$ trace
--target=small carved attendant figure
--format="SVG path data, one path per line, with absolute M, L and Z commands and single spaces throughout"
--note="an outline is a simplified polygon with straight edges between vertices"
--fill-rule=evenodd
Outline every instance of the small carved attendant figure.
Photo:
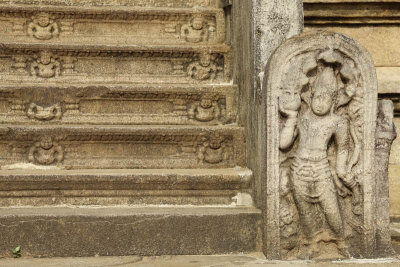
M 322 241 L 327 242 L 335 242 L 340 253 L 344 256 L 349 256 L 344 241 L 344 230 L 333 175 L 330 168 L 327 155 L 328 145 L 333 137 L 337 146 L 336 163 L 336 174 L 350 188 L 355 181 L 348 181 L 347 167 L 349 140 L 349 128 L 347 120 L 334 113 L 335 103 L 338 90 L 337 78 L 332 67 L 317 68 L 319 72 L 315 80 L 311 85 L 311 96 L 310 107 L 297 118 L 301 105 L 300 95 L 287 92 L 279 99 L 280 111 L 287 119 L 281 132 L 280 141 L 280 150 L 288 150 L 298 137 L 298 145 L 288 173 L 294 200 L 299 214 L 300 222 L 306 241 L 304 245 L 309 246 L 309 254 L 318 253 L 318 243 Z M 328 225 L 334 236 L 324 235 L 316 223 L 318 216 L 316 209 L 317 205 L 322 211 Z
M 200 161 L 201 161 L 212 164 L 217 164 L 223 162 L 223 161 L 228 159 L 228 153 L 222 137 L 221 137 L 217 134 L 215 134 L 210 137 L 208 142 L 206 142 L 200 147 L 198 155 Z
M 40 142 L 35 143 L 35 144 L 29 151 L 29 161 L 35 164 L 46 165 L 50 165 L 54 163 L 58 164 L 62 162 L 64 156 L 62 147 L 55 142 L 53 141 L 51 137 L 43 137 Z
M 60 75 L 61 71 L 60 66 L 60 62 L 57 61 L 49 51 L 42 51 L 40 54 L 38 59 L 31 64 L 31 75 L 36 76 L 44 78 L 48 78 L 57 77 Z
M 32 119 L 47 121 L 54 119 L 60 119 L 62 115 L 62 111 L 61 106 L 60 104 L 56 104 L 48 107 L 42 107 L 32 102 L 29 106 L 27 113 L 27 116 Z
M 215 63 L 213 62 L 211 58 L 211 54 L 204 52 L 200 54 L 200 60 L 189 65 L 187 70 L 189 78 L 190 77 L 199 80 L 205 80 L 209 79 L 214 80 L 216 76 L 217 71 L 217 67 Z
M 56 22 L 55 22 L 51 19 L 49 14 L 47 13 L 41 12 L 43 13 L 39 13 L 36 17 L 33 17 L 33 21 L 28 25 L 28 34 L 40 40 L 49 40 L 59 35 L 59 28 Z
M 181 37 L 185 38 L 186 42 L 197 43 L 207 41 L 209 36 L 209 31 L 206 25 L 206 23 L 203 17 L 201 16 L 196 16 L 187 24 L 182 26 L 181 31 Z
M 189 109 L 188 111 L 190 119 L 194 119 L 201 122 L 209 122 L 214 120 L 218 120 L 220 115 L 220 109 L 218 105 L 217 101 L 212 101 L 214 100 L 210 97 L 207 96 L 203 98 L 198 102 L 194 103 Z

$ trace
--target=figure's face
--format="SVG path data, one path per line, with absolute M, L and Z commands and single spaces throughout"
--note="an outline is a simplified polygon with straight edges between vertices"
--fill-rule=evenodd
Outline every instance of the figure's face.
M 331 109 L 333 104 L 333 100 L 331 96 L 325 93 L 324 93 L 317 91 L 313 94 L 311 105 L 312 110 L 315 114 L 319 116 L 323 116 L 329 113 Z
M 43 14 L 39 16 L 37 22 L 38 20 L 38 24 L 42 27 L 45 27 L 49 25 L 50 23 L 50 19 L 48 15 L 44 14 Z
M 211 56 L 208 54 L 203 54 L 202 56 L 201 54 L 200 60 L 200 64 L 204 67 L 206 67 L 210 65 L 211 61 Z
M 210 145 L 209 143 L 210 148 L 215 149 L 219 149 L 221 147 L 221 143 L 218 139 L 214 138 L 213 137 L 210 141 Z
M 46 65 L 50 63 L 51 62 L 51 58 L 50 54 L 46 53 L 42 53 L 40 56 L 40 60 L 42 64 Z
M 49 150 L 53 145 L 51 138 L 45 138 L 41 140 L 41 144 L 40 142 L 42 148 L 46 150 Z
M 200 103 L 201 107 L 206 109 L 211 107 L 212 105 L 212 100 L 210 99 L 204 98 L 206 99 L 202 99 Z
M 194 18 L 192 22 L 192 28 L 195 30 L 201 30 L 203 27 L 203 19 L 201 18 Z

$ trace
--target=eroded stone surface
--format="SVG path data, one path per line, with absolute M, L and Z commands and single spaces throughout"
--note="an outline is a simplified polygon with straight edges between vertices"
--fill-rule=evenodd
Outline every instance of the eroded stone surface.
M 388 100 L 380 100 L 378 103 L 378 113 L 376 133 L 376 161 L 375 168 L 377 184 L 377 195 L 376 199 L 377 205 L 377 245 L 376 243 L 377 248 L 376 255 L 381 256 L 389 256 L 394 254 L 392 246 L 390 229 L 389 198 L 389 183 L 388 178 L 389 158 L 392 144 L 397 135 L 395 126 L 393 121 L 394 115 L 394 107 L 392 101 Z

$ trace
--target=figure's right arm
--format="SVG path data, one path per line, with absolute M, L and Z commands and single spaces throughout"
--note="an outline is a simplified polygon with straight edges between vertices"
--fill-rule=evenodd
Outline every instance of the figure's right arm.
M 186 35 L 189 29 L 190 28 L 186 25 L 183 25 L 181 28 L 181 37 L 186 38 Z
M 299 112 L 293 111 L 289 112 L 288 111 L 288 116 L 283 128 L 280 134 L 280 144 L 279 148 L 283 150 L 288 149 L 293 143 L 298 133 L 297 126 L 297 113 Z
M 28 34 L 30 36 L 34 36 L 34 28 L 35 26 L 33 22 L 31 22 L 28 26 L 28 30 L 27 28 Z

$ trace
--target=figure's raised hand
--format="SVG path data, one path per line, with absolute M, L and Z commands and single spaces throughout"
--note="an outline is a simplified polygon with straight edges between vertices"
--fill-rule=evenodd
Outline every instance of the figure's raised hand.
M 287 117 L 296 117 L 301 106 L 301 100 L 299 92 L 295 90 L 284 90 L 278 100 L 279 110 L 281 114 Z

